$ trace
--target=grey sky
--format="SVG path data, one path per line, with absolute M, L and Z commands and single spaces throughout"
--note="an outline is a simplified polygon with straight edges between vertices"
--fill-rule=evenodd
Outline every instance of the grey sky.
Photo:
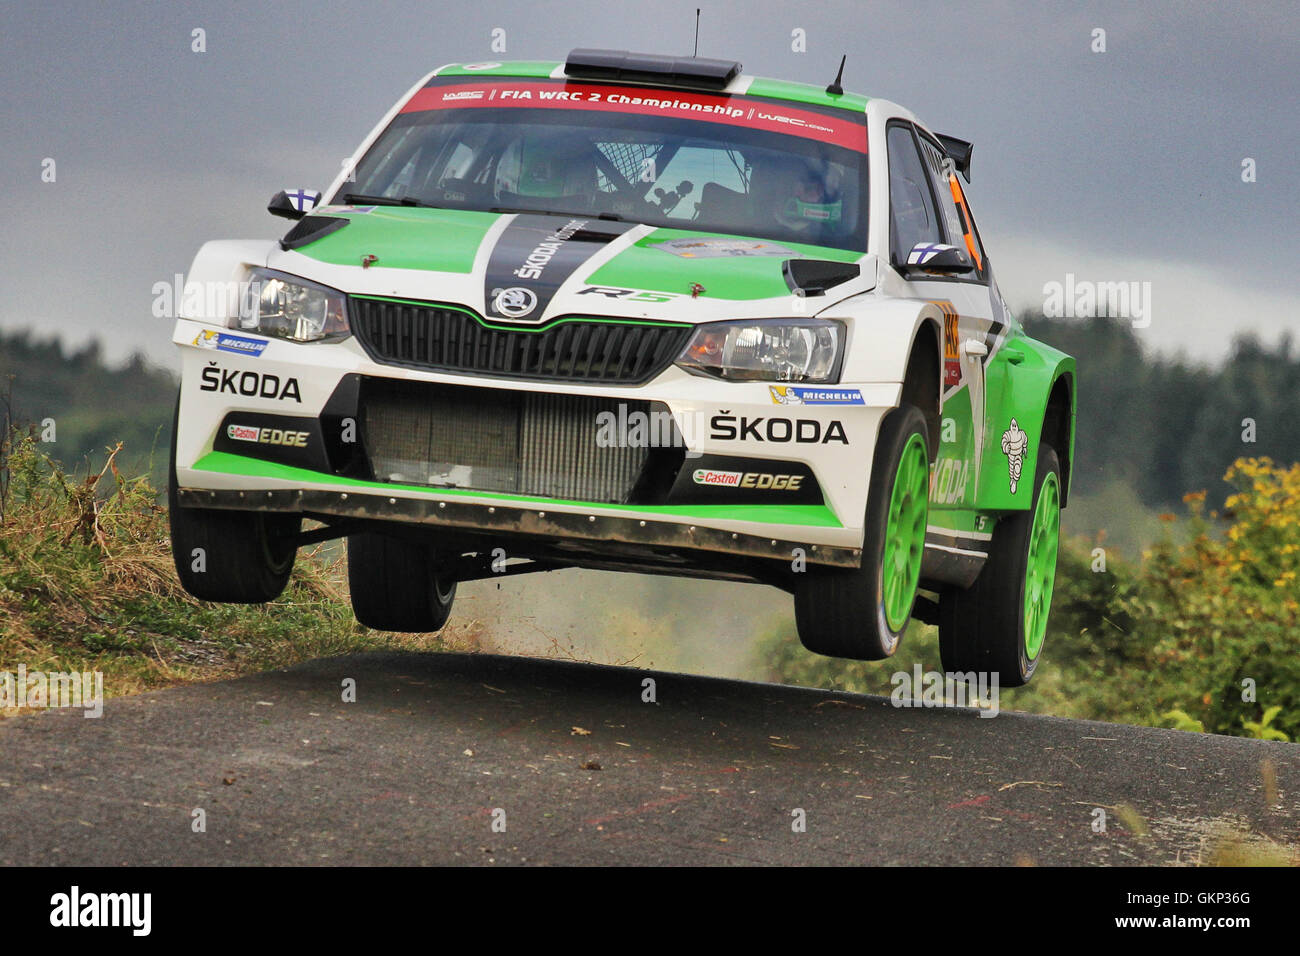
M 1296 230 L 1295 168 L 1300 149 L 1300 3 L 815 3 L 694 1 L 422 2 L 6 4 L 0 14 L 0 202 L 1 326 L 34 325 L 77 344 L 98 335 L 114 360 L 137 349 L 170 366 L 169 322 L 151 318 L 152 285 L 185 270 L 205 239 L 278 236 L 286 226 L 263 211 L 274 190 L 291 185 L 324 187 L 372 124 L 421 74 L 446 61 L 561 58 L 575 45 L 690 53 L 695 6 L 703 6 L 700 54 L 740 59 L 749 73 L 825 83 L 846 51 L 845 88 L 903 103 L 937 130 L 975 141 L 971 202 L 1005 293 L 1015 307 L 1042 304 L 1044 283 L 1073 273 L 1082 280 L 1152 282 L 1152 325 L 1141 333 L 1155 347 L 1211 360 L 1224 352 L 1233 331 L 1256 329 L 1268 341 L 1299 324 L 1293 291 Z M 206 30 L 207 53 L 191 53 L 191 29 Z M 1105 28 L 1107 52 L 1091 53 L 1091 30 Z M 791 30 L 807 31 L 807 53 L 791 52 Z M 1241 182 L 1242 158 L 1257 162 L 1258 182 Z M 492 30 L 506 30 L 506 53 L 490 51 Z M 57 162 L 57 182 L 40 181 L 45 157 Z

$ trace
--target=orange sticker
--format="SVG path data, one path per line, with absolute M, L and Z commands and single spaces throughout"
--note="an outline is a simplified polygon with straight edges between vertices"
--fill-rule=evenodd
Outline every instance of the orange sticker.
M 962 215 L 965 243 L 972 260 L 975 264 L 977 270 L 982 271 L 982 258 L 979 253 L 973 234 L 972 220 L 962 191 L 956 176 L 950 173 L 949 178 L 950 187 L 953 199 Z
M 950 387 L 960 384 L 961 374 L 958 346 L 959 334 L 959 315 L 950 301 L 944 300 L 931 300 L 942 309 L 944 320 L 944 387 Z

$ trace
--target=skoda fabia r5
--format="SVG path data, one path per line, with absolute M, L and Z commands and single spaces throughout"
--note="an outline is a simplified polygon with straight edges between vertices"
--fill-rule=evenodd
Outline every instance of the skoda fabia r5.
M 911 616 L 937 624 L 948 670 L 996 672 L 1004 686 L 1028 682 L 1040 658 L 1054 581 L 1060 511 L 1068 498 L 1075 403 L 1074 360 L 1027 336 L 1004 304 L 966 196 L 972 145 L 931 131 L 899 105 L 842 91 L 749 76 L 729 61 L 576 49 L 565 63 L 480 63 L 442 67 L 423 79 L 384 116 L 328 191 L 284 190 L 269 210 L 296 222 L 281 239 L 207 242 L 195 256 L 174 338 L 184 361 L 172 455 L 171 530 L 178 575 L 192 595 L 217 602 L 268 602 L 285 587 L 299 545 L 346 535 L 352 607 L 363 625 L 426 632 L 444 625 L 460 581 L 573 566 L 767 583 L 793 593 L 800 640 L 816 653 L 866 660 L 891 656 Z

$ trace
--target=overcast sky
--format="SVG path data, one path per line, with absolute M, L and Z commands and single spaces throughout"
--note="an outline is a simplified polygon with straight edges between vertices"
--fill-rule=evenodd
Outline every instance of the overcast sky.
M 699 54 L 740 60 L 749 73 L 825 84 L 846 52 L 845 88 L 902 103 L 934 129 L 975 142 L 970 199 L 1004 292 L 1015 309 L 1042 305 L 1044 283 L 1077 279 L 1151 282 L 1151 325 L 1140 333 L 1155 347 L 1210 361 L 1224 353 L 1234 332 L 1254 330 L 1267 342 L 1298 326 L 1296 162 L 1300 152 L 1300 3 L 816 2 L 716 0 L 468 2 L 162 3 L 5 3 L 0 11 L 0 224 L 0 327 L 36 326 L 76 344 L 98 336 L 113 360 L 140 349 L 159 363 L 174 365 L 168 322 L 151 317 L 152 286 L 184 271 L 205 239 L 279 237 L 286 225 L 263 211 L 270 194 L 285 186 L 325 187 L 365 133 L 415 80 L 444 61 L 562 58 L 575 45 L 685 54 L 691 50 L 695 6 L 703 6 Z M 1242 160 L 1255 160 L 1257 182 L 1242 182 Z M 41 182 L 44 159 L 55 159 L 56 182 Z M 206 33 L 206 53 L 190 50 L 196 27 Z M 795 29 L 806 31 L 806 53 L 791 50 Z M 1106 52 L 1092 52 L 1096 28 L 1105 29 Z M 506 53 L 490 48 L 497 28 L 505 31 Z

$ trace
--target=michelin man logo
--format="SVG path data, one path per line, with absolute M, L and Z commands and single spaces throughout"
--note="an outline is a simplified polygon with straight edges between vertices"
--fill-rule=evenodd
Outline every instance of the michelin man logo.
M 786 405 L 798 405 L 803 404 L 800 395 L 788 386 L 769 386 L 772 397 L 775 404 Z
M 1028 435 L 1018 427 L 1017 419 L 1012 418 L 1009 427 L 1004 433 L 1001 442 L 1002 453 L 1007 454 L 1010 480 L 1010 492 L 1015 495 L 1022 470 L 1023 460 L 1028 448 Z

